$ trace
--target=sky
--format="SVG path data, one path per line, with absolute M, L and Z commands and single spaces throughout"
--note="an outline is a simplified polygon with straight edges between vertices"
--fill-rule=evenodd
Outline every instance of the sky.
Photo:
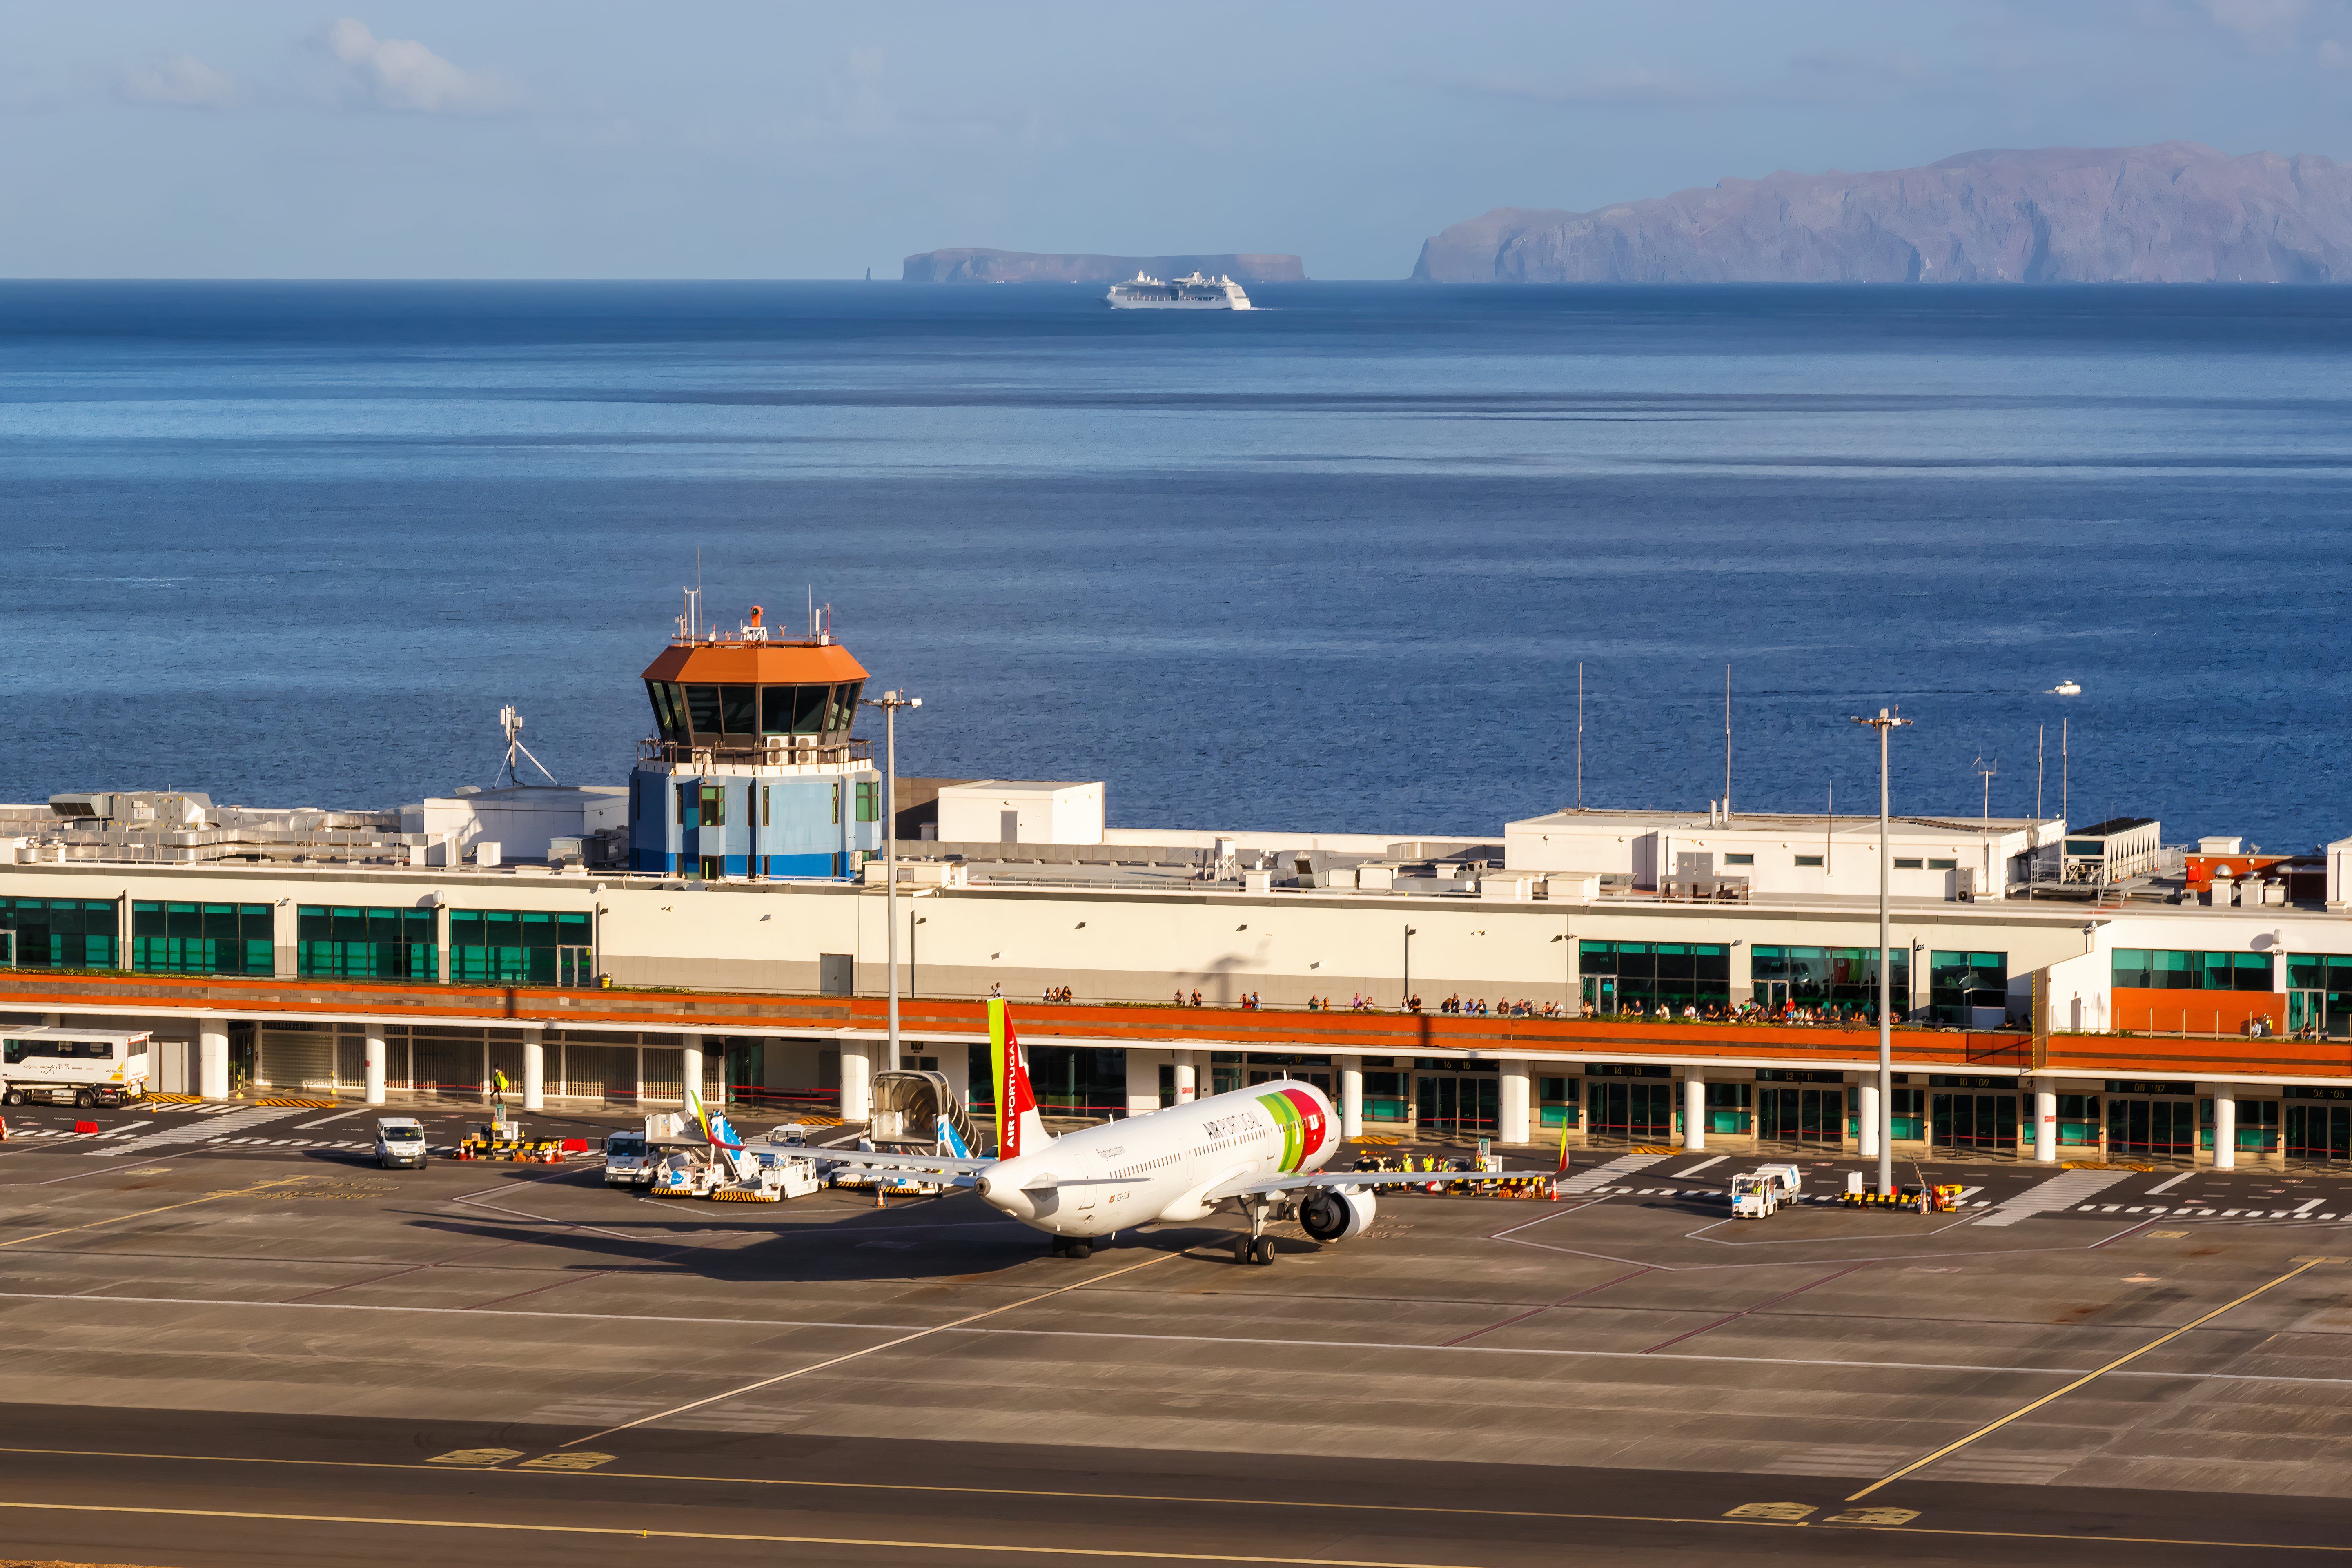
M 2352 160 L 2352 0 L 1942 0 L 1942 4 L 1739 3 L 1290 3 L 854 4 L 490 0 L 121 0 L 79 5 L 0 0 L 0 276 L 49 278 L 800 278 L 898 277 L 901 257 L 941 246 L 1119 253 L 1291 251 L 1317 279 L 1402 278 L 1429 234 L 1498 205 L 1583 209 L 1778 170 L 1903 168 L 1987 146 L 2127 145 L 2175 139 Z

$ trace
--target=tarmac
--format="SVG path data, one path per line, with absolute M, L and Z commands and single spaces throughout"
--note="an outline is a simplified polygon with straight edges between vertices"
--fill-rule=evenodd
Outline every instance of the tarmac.
M 1957 1215 L 1800 1205 L 1765 1221 L 1730 1220 L 1720 1183 L 1753 1158 L 1631 1153 L 1581 1157 L 1559 1202 L 1416 1194 L 1384 1198 L 1370 1234 L 1331 1247 L 1281 1231 L 1275 1268 L 1234 1264 L 1228 1222 L 1148 1227 L 1076 1262 L 966 1194 L 889 1201 L 838 1191 L 773 1205 L 657 1200 L 603 1184 L 596 1160 L 376 1170 L 360 1107 L 135 1108 L 12 1114 L 0 1155 L 0 1554 L 155 1565 L 376 1563 L 461 1553 L 510 1562 L 900 1563 L 1205 1561 L 1484 1568 L 1559 1563 L 2288 1563 L 2352 1555 L 2352 1173 L 2081 1169 L 1958 1161 L 1916 1173 L 1969 1189 Z M 616 1114 L 523 1117 L 530 1135 L 600 1138 Z M 1798 1155 L 1814 1192 L 1838 1190 L 1853 1162 Z M 436 1146 L 484 1113 L 466 1105 L 425 1111 Z

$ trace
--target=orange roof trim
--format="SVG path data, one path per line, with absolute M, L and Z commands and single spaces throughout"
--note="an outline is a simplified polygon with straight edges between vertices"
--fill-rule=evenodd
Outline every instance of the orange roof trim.
M 834 683 L 863 679 L 869 673 L 840 645 L 817 646 L 730 643 L 674 646 L 663 651 L 644 672 L 645 679 L 673 682 L 781 685 Z

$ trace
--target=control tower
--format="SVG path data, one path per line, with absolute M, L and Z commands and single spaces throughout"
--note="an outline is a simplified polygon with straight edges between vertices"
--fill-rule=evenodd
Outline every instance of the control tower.
M 691 598 L 670 646 L 643 672 L 656 726 L 631 776 L 630 863 L 632 871 L 713 880 L 724 877 L 846 877 L 880 841 L 881 775 L 871 763 L 871 742 L 853 737 L 866 671 L 818 619 L 806 637 L 789 638 L 762 625 L 760 606 L 736 632 L 713 630 L 698 625 Z

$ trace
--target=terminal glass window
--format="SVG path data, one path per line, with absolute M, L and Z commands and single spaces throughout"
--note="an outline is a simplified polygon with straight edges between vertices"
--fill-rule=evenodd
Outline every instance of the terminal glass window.
M 307 977 L 432 981 L 437 979 L 438 954 L 436 943 L 436 920 L 432 911 L 415 909 L 299 906 L 297 910 L 298 973 Z
M 1751 1131 L 1751 1104 L 1753 1085 L 1742 1083 L 1709 1083 L 1705 1086 L 1707 1122 L 1706 1131 L 1711 1133 L 1747 1134 Z
M 1889 1091 L 1891 1096 L 1888 1110 L 1891 1138 L 1897 1141 L 1917 1141 L 1924 1138 L 1926 1130 L 1926 1091 L 1918 1089 L 1895 1088 Z
M 2056 1142 L 2060 1146 L 2077 1147 L 2095 1145 L 2099 1140 L 2101 1119 L 2098 1097 L 2093 1095 L 2060 1093 L 2054 1096 L 2056 1118 Z
M 1025 1047 L 1026 1065 L 1041 1114 L 1100 1121 L 1127 1115 L 1129 1107 L 1126 1052 L 1121 1047 Z
M 2236 1148 L 2242 1152 L 2269 1152 L 2280 1149 L 2280 1100 L 2241 1099 L 2235 1103 Z M 2200 1148 L 2210 1151 L 2215 1145 L 2215 1125 L 2214 1100 L 2209 1096 L 2200 1100 Z
M 18 968 L 111 968 L 117 965 L 117 900 L 16 899 L 0 900 L 0 932 L 5 932 L 6 956 Z
M 2272 989 L 2272 963 L 2269 955 L 2262 952 L 2117 949 L 2113 953 L 2112 983 L 2116 987 L 2141 989 L 2173 989 L 2267 992 Z
M 1409 1074 L 1394 1071 L 1366 1071 L 1363 1075 L 1362 1114 L 1365 1120 L 1384 1122 L 1401 1122 L 1408 1120 Z
M 1580 1119 L 1580 1079 L 1568 1077 L 1538 1077 L 1538 1125 L 1543 1128 L 1569 1128 L 1577 1126 Z
M 585 913 L 540 911 L 454 910 L 450 918 L 451 979 L 460 981 L 575 985 L 591 984 L 593 942 L 590 917 Z
M 275 973 L 273 906 L 137 900 L 132 903 L 132 969 L 142 972 L 269 975 Z
M 2008 977 L 2005 952 L 1930 951 L 1929 1012 L 1935 1022 L 1965 1026 L 1972 1022 L 1972 1008 L 2006 1008 Z
M 2289 1027 L 2314 1030 L 2341 1038 L 2352 1034 L 2352 954 L 2290 954 L 2286 963 L 2291 1004 L 2300 1000 L 2302 1007 L 2290 1007 Z
M 1727 1006 L 1729 993 L 1729 949 L 1725 944 L 1586 941 L 1580 943 L 1580 959 L 1588 1000 L 1595 1000 L 1596 1012 L 1653 1011 L 1661 1005 L 1677 1013 L 1686 1005 L 1702 1009 Z M 1606 987 L 1594 984 L 1602 978 L 1613 982 Z
M 1771 1012 L 1783 1007 L 1816 1009 L 1854 1018 L 1875 1018 L 1878 995 L 1879 949 L 1759 945 L 1750 948 L 1750 967 L 1755 1000 Z M 1908 952 L 1899 948 L 1892 953 L 1891 993 L 1901 1005 L 1909 996 Z

